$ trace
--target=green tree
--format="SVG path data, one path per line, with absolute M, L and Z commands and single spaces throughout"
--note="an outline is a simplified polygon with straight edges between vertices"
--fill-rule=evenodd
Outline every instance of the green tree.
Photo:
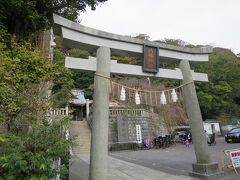
M 124 56 L 112 56 L 111 59 L 117 60 L 118 63 L 126 64 L 139 65 L 139 64 L 138 60 L 134 57 Z
M 197 83 L 197 90 L 201 108 L 204 118 L 217 118 L 224 119 L 220 117 L 228 117 L 229 121 L 233 117 L 239 117 L 240 113 L 239 108 L 240 103 L 239 102 L 240 94 L 239 89 L 240 91 L 240 73 L 238 69 L 240 68 L 240 62 L 237 58 L 230 50 L 219 48 L 214 48 L 213 52 L 214 53 L 210 54 L 209 61 L 207 64 L 196 67 L 196 71 L 207 73 L 209 78 L 209 83 Z
M 235 117 L 240 117 L 240 112 L 239 108 L 240 104 L 240 72 L 239 70 L 240 66 L 240 62 L 234 53 L 227 49 L 219 48 L 214 48 L 212 53 L 209 56 L 209 62 L 205 64 L 192 67 L 198 72 L 208 73 L 209 83 L 196 83 L 196 87 L 200 106 L 202 113 L 204 119 L 211 118 L 216 118 L 226 123 L 230 121 Z M 156 42 L 164 43 L 176 46 L 182 46 L 192 48 L 203 47 L 203 45 L 193 45 L 179 39 L 165 39 L 163 40 L 157 40 Z M 169 65 L 166 67 L 170 67 Z
M 63 127 L 66 127 L 68 121 L 61 119 L 56 121 L 54 121 L 50 124 L 44 124 L 37 126 L 33 126 L 32 130 L 27 134 L 20 134 L 17 136 L 13 134 L 3 135 L 0 134 L 0 170 L 1 178 L 6 179 L 50 179 L 56 177 L 57 173 L 61 175 L 61 179 L 68 179 L 67 175 L 68 173 L 68 165 L 70 145 L 70 140 L 65 140 L 65 132 Z M 61 164 L 59 169 L 53 167 L 54 161 L 60 159 L 61 159 Z
M 88 5 L 93 9 L 100 4 L 108 0 L 78 0 L 74 1 L 70 0 L 52 0 L 48 1 L 44 0 L 1 0 L 0 3 L 0 125 L 6 125 L 8 132 L 7 134 L 0 134 L 0 175 L 5 179 L 49 179 L 53 178 L 60 173 L 62 179 L 68 179 L 64 175 L 67 171 L 69 160 L 69 153 L 70 141 L 65 139 L 65 125 L 58 116 L 56 123 L 53 119 L 50 124 L 47 115 L 48 107 L 65 106 L 69 99 L 73 83 L 71 79 L 72 73 L 63 66 L 62 60 L 64 56 L 59 52 L 55 53 L 55 63 L 51 64 L 49 60 L 45 58 L 35 46 L 37 44 L 37 38 L 41 31 L 49 29 L 52 25 L 52 14 L 56 13 L 72 20 L 76 21 L 80 11 L 84 11 Z M 61 160 L 61 165 L 60 169 L 53 168 L 53 161 L 60 158 Z M 53 93 L 47 93 L 51 88 Z M 26 43 L 25 40 L 32 43 Z
M 27 125 L 41 122 L 45 117 L 46 110 L 48 109 L 51 104 L 48 100 L 48 96 L 46 93 L 47 88 L 52 88 L 49 84 L 51 80 L 54 84 L 59 87 L 57 93 L 62 95 L 61 101 L 65 100 L 65 104 L 67 103 L 70 96 L 69 91 L 70 91 L 72 82 L 70 78 L 71 74 L 68 69 L 60 65 L 51 64 L 48 59 L 43 58 L 39 50 L 30 46 L 29 44 L 24 43 L 20 45 L 13 40 L 9 46 L 0 42 L 1 49 L 0 54 L 0 122 L 4 122 L 8 126 L 8 130 L 13 131 L 17 131 L 21 130 L 23 124 Z M 57 99 L 53 95 L 52 100 L 57 104 Z M 0 33 L 0 39 L 2 37 Z
M 190 44 L 180 39 L 172 39 L 166 38 L 162 40 L 156 40 L 153 42 L 164 43 L 169 45 L 180 46 L 185 46 Z
M 52 16 L 54 12 L 69 19 L 73 20 L 77 20 L 77 17 L 81 11 L 85 11 L 87 6 L 89 6 L 94 10 L 96 6 L 108 0 L 0 0 L 0 20 L 1 24 L 7 27 L 9 33 L 17 35 L 17 39 L 24 39 L 28 38 L 37 32 L 50 28 L 52 24 Z
M 72 78 L 74 86 L 74 88 L 80 89 L 84 91 L 85 98 L 92 99 L 93 97 L 93 91 L 94 73 L 92 72 L 79 72 L 72 70 Z M 88 51 L 79 49 L 70 49 L 67 53 L 69 56 L 78 58 L 82 58 L 89 59 L 87 58 L 91 55 Z
M 61 65 L 51 64 L 49 60 L 43 57 L 38 49 L 25 42 L 18 43 L 3 29 L 0 29 L 0 125 L 7 129 L 7 133 L 0 134 L 0 170 L 1 178 L 6 179 L 50 179 L 56 176 L 56 174 L 61 174 L 61 178 L 66 179 L 69 160 L 69 153 L 70 141 L 65 139 L 65 131 L 62 127 L 67 127 L 68 120 L 64 121 L 58 116 L 56 121 L 53 118 L 50 124 L 47 115 L 47 110 L 55 104 L 59 106 L 55 93 L 50 99 L 46 90 L 51 89 L 51 81 L 59 87 L 57 93 L 62 93 L 61 103 L 65 99 L 65 105 L 68 101 L 69 93 L 71 86 L 70 71 Z M 60 157 L 61 163 L 60 169 L 53 168 L 53 162 Z

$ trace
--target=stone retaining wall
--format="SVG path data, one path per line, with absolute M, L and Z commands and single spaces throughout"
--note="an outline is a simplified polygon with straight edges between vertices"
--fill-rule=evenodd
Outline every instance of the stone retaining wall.
M 142 137 L 143 140 L 147 138 L 148 137 L 152 138 L 154 135 L 154 125 L 153 120 L 151 117 L 135 116 L 123 116 L 124 121 L 127 121 L 128 125 L 128 132 L 129 136 L 128 140 L 129 142 L 133 142 L 136 141 L 136 125 L 141 125 Z M 110 116 L 109 121 L 109 143 L 117 143 L 118 141 L 118 129 L 117 116 Z

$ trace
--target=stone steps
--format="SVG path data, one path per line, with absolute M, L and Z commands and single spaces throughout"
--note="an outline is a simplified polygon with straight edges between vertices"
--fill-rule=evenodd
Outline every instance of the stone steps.
M 71 124 L 70 129 L 69 127 L 70 133 L 70 137 L 73 138 L 74 141 L 72 142 L 74 143 L 72 149 L 73 154 L 88 154 L 90 153 L 91 137 L 91 131 L 86 121 L 72 121 Z

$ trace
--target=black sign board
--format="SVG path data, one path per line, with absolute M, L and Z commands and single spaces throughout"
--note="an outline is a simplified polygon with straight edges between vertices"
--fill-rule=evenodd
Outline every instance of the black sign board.
M 149 46 L 144 44 L 143 48 L 144 56 L 143 71 L 145 72 L 156 73 L 158 72 L 159 60 L 159 51 L 158 47 L 153 46 Z

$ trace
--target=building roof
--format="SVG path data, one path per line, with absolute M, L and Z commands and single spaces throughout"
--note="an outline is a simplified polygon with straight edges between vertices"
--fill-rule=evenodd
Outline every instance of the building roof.
M 77 105 L 82 105 L 86 104 L 86 99 L 85 99 L 83 90 L 78 89 L 74 89 L 72 90 L 71 91 L 72 96 L 73 94 L 73 99 L 71 99 L 69 103 L 71 103 Z

